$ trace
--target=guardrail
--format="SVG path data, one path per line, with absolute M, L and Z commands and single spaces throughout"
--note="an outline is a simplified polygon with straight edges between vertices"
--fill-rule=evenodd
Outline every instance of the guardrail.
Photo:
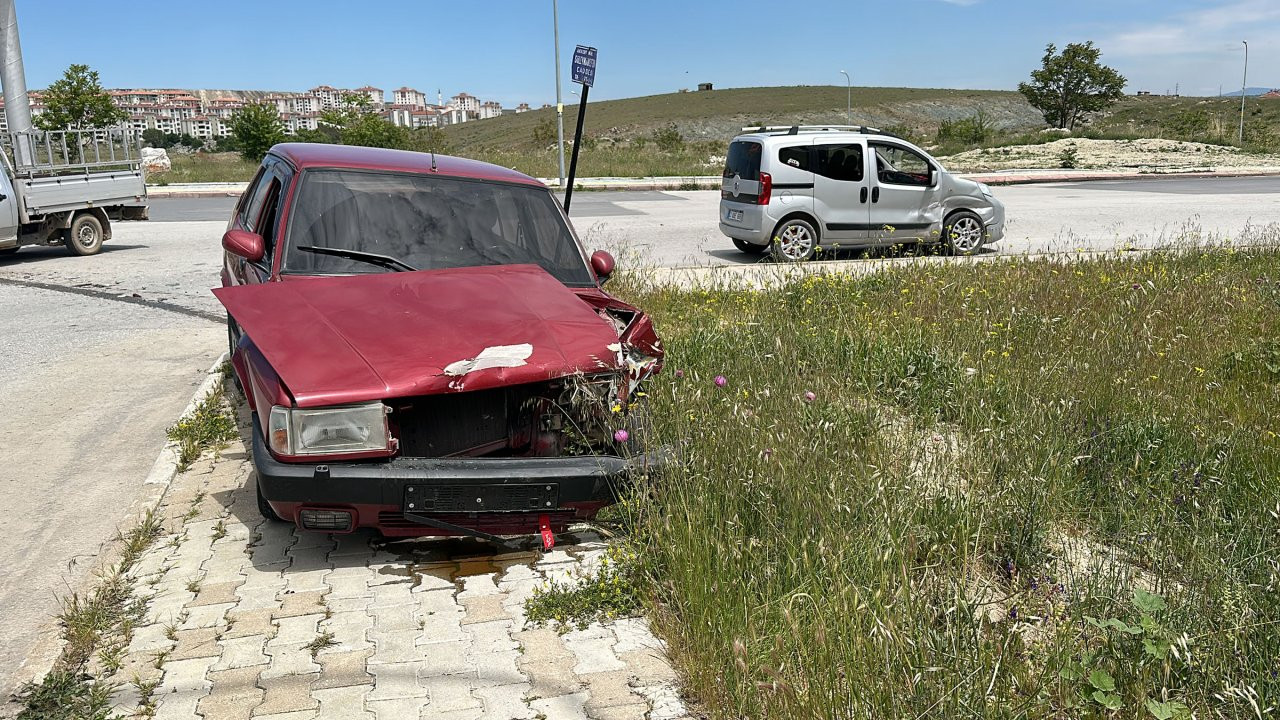
M 4 138 L 4 151 L 17 175 L 56 174 L 112 169 L 136 169 L 140 161 L 141 138 L 132 126 L 121 127 L 15 132 Z M 26 153 L 18 149 L 24 146 L 29 149 Z

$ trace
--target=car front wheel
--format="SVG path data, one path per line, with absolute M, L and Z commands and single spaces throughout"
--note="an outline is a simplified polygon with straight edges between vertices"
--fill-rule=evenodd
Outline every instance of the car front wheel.
M 260 514 L 265 520 L 279 522 L 284 521 L 275 512 L 271 507 L 262 493 L 261 489 L 255 477 L 255 487 L 257 498 L 257 503 Z
M 780 262 L 797 262 L 811 259 L 817 250 L 819 239 L 816 229 L 806 220 L 795 218 L 782 223 L 774 234 L 771 249 L 774 259 Z
M 980 218 L 972 212 L 963 211 L 954 214 L 948 219 L 943 228 L 943 236 L 951 253 L 960 256 L 967 256 L 975 254 L 980 248 L 984 240 L 985 228 Z

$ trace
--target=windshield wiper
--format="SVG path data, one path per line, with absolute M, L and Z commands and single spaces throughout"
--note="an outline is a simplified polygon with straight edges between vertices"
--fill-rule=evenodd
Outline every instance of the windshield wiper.
M 360 261 L 398 271 L 414 271 L 418 269 L 394 257 L 373 253 L 341 248 L 333 248 L 314 246 L 296 246 L 297 250 L 314 253 L 342 257 L 348 259 Z

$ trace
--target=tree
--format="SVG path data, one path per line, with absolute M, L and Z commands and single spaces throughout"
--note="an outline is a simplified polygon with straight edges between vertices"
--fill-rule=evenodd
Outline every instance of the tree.
M 320 118 L 320 125 L 322 132 L 331 133 L 336 129 L 336 141 L 342 144 L 384 148 L 405 149 L 409 147 L 411 139 L 409 129 L 395 125 L 375 112 L 367 96 L 349 95 L 345 98 L 346 108 L 325 111 Z
M 1099 63 L 1101 51 L 1090 42 L 1068 44 L 1059 55 L 1054 43 L 1047 46 L 1040 69 L 1032 72 L 1030 83 L 1020 83 L 1018 88 L 1032 106 L 1041 111 L 1047 123 L 1057 128 L 1074 129 L 1075 125 L 1084 121 L 1085 114 L 1105 109 L 1123 96 L 1126 79 L 1115 70 Z
M 46 130 L 82 129 L 112 126 L 127 119 L 127 114 L 116 106 L 100 82 L 99 73 L 82 64 L 72 64 L 65 70 L 63 77 L 50 85 L 44 95 L 46 110 L 35 118 L 35 125 Z
M 235 145 L 245 159 L 253 161 L 260 160 L 272 146 L 284 139 L 284 129 L 274 106 L 261 103 L 249 103 L 231 117 L 230 124 Z

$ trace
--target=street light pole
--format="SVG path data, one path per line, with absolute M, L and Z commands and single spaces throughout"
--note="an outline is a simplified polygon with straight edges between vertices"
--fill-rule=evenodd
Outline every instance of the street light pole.
M 1244 46 L 1244 77 L 1242 81 L 1241 102 L 1239 132 L 1238 142 L 1242 145 L 1243 139 L 1245 103 L 1247 83 L 1248 51 L 1248 45 L 1247 41 L 1242 41 Z
M 847 123 L 851 125 L 852 124 L 851 117 L 851 80 L 849 75 L 844 69 L 839 72 L 846 77 L 847 87 L 847 106 L 846 115 Z
M 553 0 L 553 17 L 555 52 L 556 94 L 557 136 L 557 142 L 559 166 L 559 184 L 562 189 L 565 183 L 564 133 L 563 118 L 563 107 L 561 91 L 561 80 L 558 23 L 558 0 Z

